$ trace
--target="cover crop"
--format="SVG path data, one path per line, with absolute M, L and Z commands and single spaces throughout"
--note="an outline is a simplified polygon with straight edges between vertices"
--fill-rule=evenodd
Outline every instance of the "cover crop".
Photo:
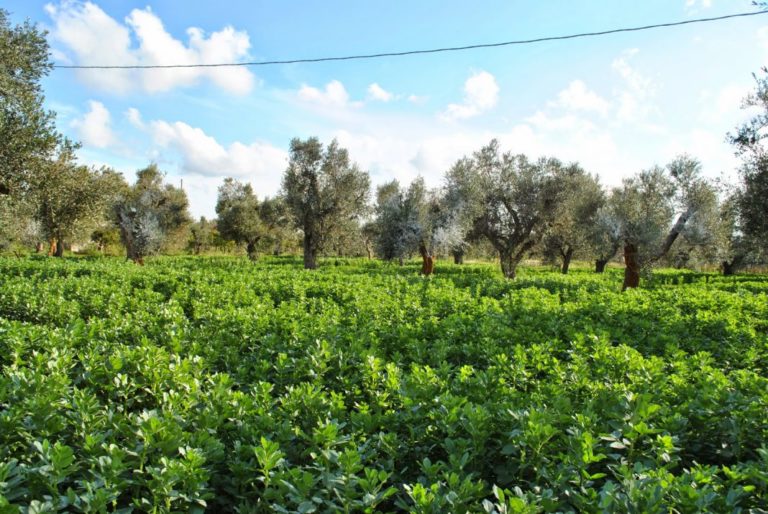
M 761 512 L 768 504 L 768 278 L 755 276 L 724 277 L 675 271 L 660 272 L 647 288 L 619 293 L 620 278 L 611 271 L 601 276 L 578 270 L 567 276 L 525 268 L 515 282 L 503 280 L 490 265 L 441 266 L 430 280 L 418 276 L 413 266 L 399 267 L 369 261 L 327 261 L 319 271 L 305 272 L 295 260 L 265 259 L 257 264 L 229 258 L 162 258 L 141 268 L 116 260 L 0 260 L 0 513 L 85 512 L 480 512 Z

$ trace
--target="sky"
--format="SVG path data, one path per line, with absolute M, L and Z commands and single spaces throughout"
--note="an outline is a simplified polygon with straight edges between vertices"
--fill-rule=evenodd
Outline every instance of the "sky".
M 226 176 L 251 183 L 259 197 L 276 195 L 287 163 L 290 139 L 317 136 L 325 144 L 336 138 L 360 167 L 369 171 L 374 186 L 395 178 L 405 185 L 420 175 L 432 188 L 441 186 L 443 174 L 455 161 L 497 138 L 503 150 L 535 157 L 547 155 L 579 164 L 609 187 L 619 185 L 623 178 L 686 153 L 700 160 L 705 176 L 735 181 L 738 162 L 725 135 L 751 114 L 740 103 L 755 86 L 754 76 L 768 60 L 768 19 L 767 15 L 599 37 L 457 52 L 367 60 L 251 67 L 154 70 L 53 70 L 43 83 L 48 108 L 56 111 L 59 131 L 82 144 L 77 156 L 84 164 L 113 167 L 132 181 L 136 171 L 155 161 L 166 174 L 166 180 L 187 190 L 193 216 L 214 217 L 217 189 Z M 4 0 L 13 22 L 29 19 L 48 31 L 52 59 L 56 64 L 109 65 L 219 63 L 349 55 L 498 42 L 686 20 L 755 10 L 750 0 L 550 0 L 544 3 L 521 0 L 472 1 L 439 0 L 371 2 L 333 0 L 293 2 L 252 0 L 202 1 L 145 0 L 73 1 Z

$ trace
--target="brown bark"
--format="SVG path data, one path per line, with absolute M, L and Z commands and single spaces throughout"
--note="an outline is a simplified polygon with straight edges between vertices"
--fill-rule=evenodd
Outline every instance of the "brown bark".
M 35 248 L 35 253 L 40 253 L 42 252 L 44 248 L 44 244 L 41 242 L 37 242 Z
M 597 259 L 595 262 L 595 272 L 598 273 L 603 273 L 608 262 L 608 260 Z
M 454 250 L 453 252 L 454 264 L 459 265 L 463 264 L 464 262 L 464 250 Z
M 60 238 L 56 243 L 55 251 L 54 255 L 57 257 L 63 257 L 64 253 L 64 243 Z
M 307 269 L 313 270 L 317 268 L 317 254 L 318 250 L 313 237 L 311 233 L 305 233 L 303 242 L 304 258 L 304 268 Z
M 50 256 L 54 256 L 56 252 L 57 248 L 57 242 L 56 238 L 51 238 L 49 241 L 49 249 L 47 255 Z
M 628 288 L 636 288 L 639 286 L 640 278 L 640 268 L 637 257 L 637 248 L 634 244 L 626 243 L 624 248 L 625 271 L 623 284 L 622 288 L 622 292 Z
M 516 278 L 516 268 L 517 264 L 511 251 L 500 251 L 500 261 L 503 275 L 507 278 L 512 280 Z
M 735 255 L 730 261 L 724 260 L 721 264 L 721 269 L 724 276 L 733 276 L 743 263 L 745 259 L 745 255 Z
M 422 275 L 428 276 L 432 274 L 434 269 L 434 257 L 427 249 L 424 243 L 420 243 L 419 250 L 422 257 L 423 262 L 421 272 Z
M 569 268 L 572 258 L 574 250 L 570 248 L 566 251 L 561 253 L 562 259 L 563 259 L 562 263 L 561 272 L 563 274 L 568 274 Z
M 247 255 L 250 261 L 256 261 L 258 256 L 256 248 L 256 242 L 248 242 L 246 246 Z

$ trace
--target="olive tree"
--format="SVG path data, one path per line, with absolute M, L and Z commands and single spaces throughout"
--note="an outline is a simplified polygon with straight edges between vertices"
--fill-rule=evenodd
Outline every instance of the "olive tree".
M 365 213 L 370 192 L 370 179 L 367 172 L 360 170 L 358 166 L 350 161 L 347 150 L 340 147 L 335 139 L 325 149 L 316 137 L 305 140 L 293 139 L 290 144 L 290 160 L 284 175 L 282 185 L 282 194 L 294 219 L 295 226 L 303 231 L 303 243 L 304 265 L 305 269 L 315 269 L 317 265 L 317 258 L 328 237 L 339 224 L 358 219 Z
M 217 230 L 216 223 L 201 216 L 199 220 L 191 225 L 189 230 L 190 236 L 188 243 L 189 248 L 196 256 L 206 251 L 212 246 L 217 235 Z
M 616 191 L 616 207 L 621 226 L 622 238 L 624 246 L 625 274 L 622 290 L 639 286 L 641 269 L 649 269 L 669 252 L 672 246 L 688 226 L 692 225 L 696 216 L 711 197 L 714 188 L 701 177 L 701 167 L 698 161 L 688 156 L 682 155 L 663 168 L 658 166 L 640 173 L 623 181 L 623 186 Z
M 113 206 L 113 219 L 120 232 L 121 240 L 126 249 L 126 257 L 140 265 L 144 262 L 145 257 L 159 251 L 165 240 L 187 228 L 191 221 L 188 211 L 188 200 L 186 194 L 182 189 L 163 183 L 163 174 L 154 163 L 138 171 L 136 183 L 120 196 Z
M 738 198 L 739 220 L 746 242 L 757 251 L 768 252 L 768 149 L 765 144 L 765 140 L 768 135 L 768 76 L 755 77 L 757 83 L 755 91 L 748 95 L 743 104 L 743 108 L 755 108 L 759 110 L 752 118 L 737 128 L 735 134 L 729 134 L 729 138 L 742 160 L 740 172 L 742 182 Z M 763 68 L 763 74 L 768 73 L 768 69 Z
M 622 244 L 622 224 L 618 212 L 618 205 L 620 189 L 612 189 L 604 198 L 603 204 L 598 208 L 592 223 L 588 228 L 587 243 L 589 247 L 589 253 L 595 258 L 595 273 L 603 273 L 607 264 L 617 253 Z
M 258 255 L 257 250 L 257 244 L 266 236 L 266 229 L 260 215 L 260 205 L 251 185 L 242 183 L 231 178 L 226 178 L 223 184 L 219 187 L 216 208 L 218 219 L 217 224 L 220 236 L 226 240 L 233 241 L 237 244 L 245 244 L 249 260 L 256 260 Z
M 42 234 L 49 240 L 52 255 L 63 256 L 65 240 L 78 236 L 86 236 L 102 220 L 107 217 L 107 210 L 114 200 L 126 187 L 123 176 L 108 168 L 94 169 L 76 163 L 71 153 L 65 152 L 56 159 L 42 164 L 37 173 L 30 181 L 29 197 L 34 209 L 34 217 L 39 223 Z
M 545 259 L 552 261 L 561 261 L 561 273 L 567 274 L 569 267 L 574 255 L 586 256 L 590 249 L 590 239 L 595 226 L 598 222 L 600 208 L 604 205 L 605 196 L 597 177 L 588 174 L 577 165 L 571 165 L 564 169 L 561 177 L 563 192 L 561 201 L 555 206 L 556 214 L 554 219 L 542 242 L 542 248 Z
M 274 256 L 280 256 L 284 251 L 295 249 L 298 240 L 297 231 L 291 222 L 291 216 L 287 205 L 284 198 L 280 196 L 267 197 L 261 202 L 260 215 L 261 219 L 266 229 L 266 236 L 267 240 L 272 246 L 272 252 Z
M 446 187 L 451 193 L 463 199 L 466 211 L 471 218 L 474 232 L 489 240 L 499 254 L 502 272 L 506 278 L 515 279 L 518 264 L 540 241 L 555 220 L 558 204 L 562 201 L 564 189 L 562 177 L 564 166 L 557 159 L 547 158 L 531 161 L 524 155 L 514 155 L 508 152 L 502 153 L 496 140 L 492 140 L 489 144 L 476 152 L 460 166 L 453 166 L 446 178 Z
M 403 188 L 396 179 L 377 187 L 375 211 L 375 224 L 376 230 L 375 245 L 377 253 L 384 260 L 398 260 L 401 265 L 406 257 L 415 253 L 418 249 L 422 236 L 423 226 L 427 219 L 426 189 L 423 179 L 418 179 L 413 181 L 408 188 Z
M 29 185 L 29 180 L 45 162 L 52 158 L 62 139 L 55 127 L 55 113 L 45 110 L 43 106 L 44 99 L 40 82 L 52 69 L 46 34 L 28 21 L 18 25 L 11 25 L 7 11 L 0 8 L 0 97 L 0 194 L 23 195 Z

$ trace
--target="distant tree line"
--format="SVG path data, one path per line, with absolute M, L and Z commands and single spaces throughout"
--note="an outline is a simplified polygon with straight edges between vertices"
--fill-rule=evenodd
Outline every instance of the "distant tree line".
M 757 88 L 745 101 L 746 106 L 759 107 L 759 113 L 727 136 L 742 159 L 739 184 L 727 187 L 704 178 L 698 160 L 683 154 L 663 167 L 655 166 L 625 179 L 619 187 L 607 188 L 578 164 L 505 152 L 496 139 L 446 169 L 441 186 L 431 190 L 420 176 L 407 185 L 394 180 L 371 190 L 370 178 L 335 140 L 324 146 L 316 137 L 290 141 L 290 157 L 278 195 L 259 199 L 253 185 L 227 177 L 219 188 L 215 220 L 191 220 L 185 191 L 167 183 L 155 163 L 139 171 L 133 184 L 112 169 L 79 165 L 74 155 L 78 145 L 57 133 L 52 112 L 44 110 L 40 80 L 52 69 L 44 33 L 29 23 L 12 27 L 4 10 L 0 9 L 0 52 L 4 65 L 0 70 L 0 250 L 27 247 L 61 257 L 67 244 L 86 241 L 102 253 L 121 246 L 127 258 L 141 264 L 146 256 L 161 252 L 243 251 L 253 261 L 262 253 L 302 252 L 306 269 L 315 269 L 321 255 L 365 255 L 403 264 L 406 259 L 420 255 L 423 275 L 432 274 L 437 256 L 461 264 L 467 254 L 496 255 L 504 276 L 513 279 L 522 260 L 533 257 L 556 265 L 566 274 L 573 260 L 590 260 L 599 274 L 610 261 L 622 258 L 625 266 L 624 288 L 637 286 L 643 273 L 659 263 L 677 266 L 717 265 L 728 275 L 748 265 L 766 262 L 768 227 L 768 157 L 764 142 L 768 120 L 768 71 L 756 78 Z

